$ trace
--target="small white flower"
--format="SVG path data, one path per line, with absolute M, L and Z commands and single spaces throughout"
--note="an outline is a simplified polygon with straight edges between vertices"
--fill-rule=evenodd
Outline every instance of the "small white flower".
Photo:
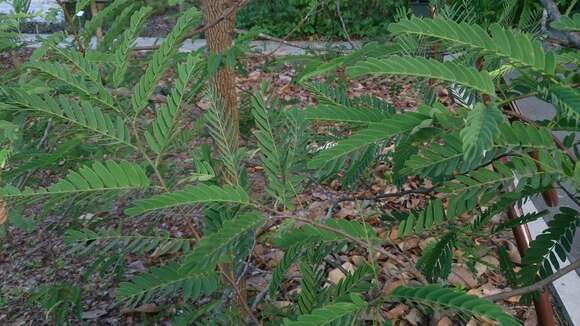
M 76 15 L 77 17 L 81 17 L 84 16 L 85 12 L 81 10 L 82 11 L 77 12 Z

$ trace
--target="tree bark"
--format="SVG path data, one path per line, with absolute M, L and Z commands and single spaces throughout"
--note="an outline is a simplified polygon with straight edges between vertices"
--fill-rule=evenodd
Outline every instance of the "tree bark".
M 233 128 L 234 141 L 236 145 L 239 141 L 239 116 L 238 103 L 235 84 L 235 73 L 233 68 L 222 64 L 222 67 L 216 72 L 211 81 L 211 85 L 217 94 L 225 112 L 225 116 L 229 118 L 228 124 Z M 207 29 L 206 34 L 207 45 L 211 54 L 219 55 L 223 55 L 221 62 L 225 62 L 225 57 L 232 44 L 235 32 L 235 13 L 234 13 L 219 23 Z M 208 24 L 218 19 L 230 8 L 235 4 L 233 0 L 203 0 L 203 11 L 204 23 Z

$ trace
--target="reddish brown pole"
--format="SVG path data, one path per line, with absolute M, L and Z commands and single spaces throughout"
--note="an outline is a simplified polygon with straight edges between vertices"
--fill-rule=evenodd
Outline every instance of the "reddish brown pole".
M 535 308 L 539 326 L 555 326 L 555 322 L 554 313 L 547 290 L 544 288 L 540 293 L 533 301 Z M 512 229 L 517 245 L 519 252 L 523 255 L 528 248 L 531 240 L 531 235 L 528 227 L 526 224 L 520 225 Z M 508 211 L 508 218 L 513 219 L 522 215 L 516 207 L 511 207 Z
M 541 326 L 555 326 L 555 320 L 554 313 L 549 296 L 548 292 L 545 287 L 534 300 L 533 300 L 536 312 L 538 323 Z M 528 248 L 532 238 L 527 224 L 515 226 L 512 230 L 517 244 L 518 250 L 522 256 L 523 256 Z M 558 205 L 558 197 L 556 192 L 553 187 L 542 194 L 545 201 L 548 206 L 553 207 Z M 507 213 L 509 219 L 514 219 L 523 215 L 523 212 L 517 206 L 511 206 Z M 507 105 L 506 109 L 519 113 L 522 113 L 516 103 L 511 103 Z

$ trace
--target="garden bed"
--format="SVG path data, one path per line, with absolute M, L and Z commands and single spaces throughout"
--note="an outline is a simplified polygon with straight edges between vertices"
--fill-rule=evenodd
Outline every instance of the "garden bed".
M 11 227 L 0 251 L 0 323 L 5 325 L 40 324 L 47 323 L 45 313 L 38 309 L 34 294 L 45 284 L 81 284 L 81 318 L 73 323 L 85 322 L 101 325 L 123 325 L 140 324 L 148 321 L 166 325 L 170 318 L 179 313 L 179 302 L 156 301 L 130 310 L 118 305 L 114 297 L 118 283 L 174 257 L 152 254 L 145 257 L 129 256 L 124 266 L 118 266 L 118 275 L 93 273 L 86 277 L 95 259 L 70 252 L 71 248 L 62 242 L 62 230 L 70 227 L 116 229 L 122 227 L 122 233 L 147 233 L 152 224 L 176 237 L 192 237 L 185 219 L 190 217 L 195 221 L 201 219 L 201 212 L 193 207 L 138 219 L 126 217 L 121 213 L 129 198 L 114 201 L 110 210 L 81 212 L 73 210 L 64 215 L 51 215 L 33 223 L 38 223 L 34 231 L 28 232 Z M 337 180 L 318 186 L 312 186 L 294 198 L 295 204 L 301 206 L 296 215 L 314 219 L 328 214 L 336 219 L 363 220 L 370 224 L 384 241 L 395 243 L 388 250 L 410 265 L 401 266 L 387 257 L 377 255 L 385 277 L 392 277 L 384 290 L 386 294 L 399 285 L 412 285 L 414 277 L 407 269 L 416 262 L 422 251 L 434 238 L 429 235 L 402 239 L 397 238 L 397 226 L 384 219 L 387 213 L 397 211 L 408 211 L 425 206 L 425 197 L 421 195 L 409 195 L 402 197 L 340 202 L 334 206 L 333 201 L 337 198 L 354 194 L 372 198 L 386 193 L 423 187 L 412 178 L 398 190 L 384 178 L 391 172 L 391 161 L 385 161 L 374 167 L 355 190 L 343 189 Z M 507 245 L 514 261 L 521 259 L 509 231 L 498 236 L 477 238 L 478 247 L 489 252 L 480 263 L 466 265 L 462 257 L 468 253 L 457 252 L 449 282 L 475 295 L 486 296 L 500 292 L 506 279 L 498 272 L 499 262 L 492 249 L 499 245 Z M 246 74 L 237 78 L 240 90 L 254 90 L 262 80 L 271 79 L 275 95 L 289 106 L 305 107 L 316 102 L 303 88 L 291 83 L 297 69 L 287 63 L 275 69 L 260 56 L 252 56 L 245 61 Z M 371 79 L 350 83 L 348 90 L 351 96 L 371 93 L 392 103 L 398 108 L 413 110 L 420 104 L 413 90 L 413 79 Z M 268 284 L 272 270 L 280 261 L 282 252 L 270 246 L 267 241 L 258 246 L 249 268 L 248 289 L 249 293 L 261 293 Z M 411 306 L 403 304 L 384 305 L 386 315 L 398 325 L 424 325 L 431 316 Z M 336 282 L 342 277 L 341 270 L 350 270 L 359 264 L 365 252 L 354 250 L 334 257 L 325 267 L 329 281 Z M 529 307 L 520 305 L 517 296 L 501 304 L 528 325 L 535 325 L 535 311 Z M 247 166 L 253 191 L 259 196 L 265 189 L 263 169 L 258 163 L 250 161 Z M 190 152 L 184 151 L 183 157 L 173 157 L 171 168 L 186 175 L 191 172 L 191 160 L 187 157 Z M 323 134 L 344 132 L 340 125 L 320 124 L 313 127 L 316 132 Z M 208 106 L 202 101 L 191 108 L 191 126 L 195 125 L 195 121 Z M 31 177 L 47 185 L 56 177 L 39 172 Z M 201 132 L 200 137 L 186 146 L 191 148 L 211 140 Z M 284 293 L 293 293 L 298 283 L 291 280 L 284 289 Z M 284 294 L 275 304 L 282 306 L 290 300 Z M 454 325 L 449 319 L 443 317 L 436 325 Z M 290 270 L 288 279 L 300 278 L 298 272 Z M 459 224 L 471 222 L 472 216 L 463 216 Z M 28 208 L 41 214 L 42 204 Z M 173 77 L 170 73 L 162 83 L 170 83 Z M 497 216 L 492 225 L 501 222 L 505 217 Z M 269 309 L 265 303 L 258 305 L 258 310 Z M 242 132 L 248 136 L 252 126 Z M 446 101 L 445 94 L 441 93 L 441 101 Z

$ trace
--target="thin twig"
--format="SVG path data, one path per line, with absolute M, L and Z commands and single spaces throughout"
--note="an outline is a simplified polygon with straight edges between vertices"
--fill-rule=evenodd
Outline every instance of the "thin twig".
M 257 39 L 270 41 L 279 43 L 283 45 L 300 49 L 306 51 L 329 52 L 333 52 L 338 54 L 346 52 L 338 49 L 331 48 L 319 49 L 299 44 L 300 43 L 291 42 L 284 39 L 275 37 L 267 34 L 261 33 L 257 33 Z M 248 31 L 241 29 L 235 29 L 234 31 L 239 34 L 247 34 Z M 271 53 L 264 55 L 267 56 L 273 54 L 273 52 L 269 52 Z M 277 50 L 281 47 L 279 47 L 275 50 Z
M 65 20 L 68 24 L 69 30 L 78 46 L 79 46 L 79 51 L 84 54 L 85 50 L 80 39 L 80 37 L 77 30 L 74 26 L 74 17 L 70 15 L 63 0 L 57 0 L 56 2 L 60 7 L 63 12 L 65 19 Z
M 242 308 L 251 320 L 258 325 L 261 325 L 261 323 L 257 317 L 254 314 L 252 310 L 248 305 L 247 301 L 241 290 L 236 282 L 233 278 L 233 276 L 228 273 L 224 265 L 220 263 L 218 266 L 226 281 L 233 289 L 235 293 Z
M 317 228 L 331 232 L 341 236 L 369 250 L 374 250 L 392 259 L 402 266 L 406 264 L 400 258 L 393 254 L 389 252 L 380 246 L 373 246 L 364 241 L 345 232 L 341 230 L 333 228 L 327 225 L 316 222 L 309 219 L 293 216 L 295 217 L 289 216 L 291 218 L 300 222 L 314 226 Z
M 344 196 L 337 198 L 337 202 L 349 201 L 370 200 L 375 200 L 385 198 L 396 197 L 400 197 L 411 194 L 422 194 L 426 195 L 432 192 L 436 187 L 429 187 L 431 188 L 415 189 L 408 190 L 392 193 L 387 193 L 375 195 L 364 195 Z
M 512 297 L 521 295 L 539 290 L 552 283 L 558 279 L 562 277 L 568 273 L 574 271 L 580 267 L 580 259 L 573 263 L 559 270 L 553 274 L 546 278 L 533 284 L 528 286 L 507 291 L 485 297 L 485 299 L 492 301 L 498 301 L 507 299 Z
M 256 296 L 251 308 L 254 312 L 257 308 L 257 305 L 266 297 L 269 291 L 269 287 L 266 287 L 260 291 Z
M 342 28 L 348 43 L 350 44 L 352 50 L 353 49 L 354 51 L 355 47 L 355 46 L 351 39 L 345 23 L 342 16 L 340 8 L 340 0 L 337 0 L 336 2 L 336 6 L 337 12 L 341 25 Z
M 256 238 L 254 235 L 252 246 L 249 251 L 249 254 L 247 258 L 243 269 L 240 274 L 237 278 L 235 283 L 239 285 L 249 269 L 250 263 L 251 265 L 252 254 L 256 246 L 257 242 Z

